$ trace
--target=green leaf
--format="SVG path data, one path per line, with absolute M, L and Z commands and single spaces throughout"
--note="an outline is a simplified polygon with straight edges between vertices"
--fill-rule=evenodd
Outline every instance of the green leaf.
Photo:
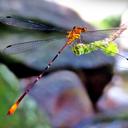
M 104 48 L 103 46 L 101 50 L 105 53 L 105 54 L 110 56 L 114 56 L 119 52 L 117 44 L 113 42 L 111 42 L 109 43 L 105 45 L 104 44 Z
M 72 52 L 76 55 L 79 56 L 86 53 L 84 53 L 85 45 L 81 43 L 79 43 L 77 44 L 71 48 Z
M 12 116 L 8 116 L 6 115 L 8 110 L 15 101 L 19 95 L 20 94 L 19 87 L 19 82 L 18 80 L 12 72 L 10 72 L 6 66 L 0 64 L 0 128 L 34 128 L 40 126 L 44 127 L 47 126 L 47 128 L 50 128 L 50 126 L 47 121 L 42 115 L 43 115 L 38 109 L 37 105 L 33 106 L 35 107 L 29 107 L 32 106 L 32 102 L 34 102 L 36 104 L 34 100 L 33 100 L 28 97 L 25 98 L 25 99 L 20 105 L 17 111 Z

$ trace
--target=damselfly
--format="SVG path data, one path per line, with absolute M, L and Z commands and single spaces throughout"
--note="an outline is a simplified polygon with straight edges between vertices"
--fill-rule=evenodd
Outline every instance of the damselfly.
M 36 84 L 44 75 L 45 72 L 50 68 L 53 63 L 57 58 L 63 51 L 67 46 L 72 45 L 72 50 L 76 55 L 87 54 L 95 50 L 100 49 L 105 53 L 108 55 L 112 56 L 118 54 L 118 48 L 116 44 L 113 41 L 121 35 L 121 33 L 127 29 L 127 26 L 123 25 L 119 28 L 104 30 L 100 30 L 90 31 L 85 27 L 74 26 L 72 30 L 68 32 L 67 32 L 65 44 L 60 49 L 54 57 L 50 60 L 48 64 L 42 72 L 28 87 L 18 99 L 12 106 L 9 110 L 8 113 L 8 115 L 12 115 L 16 110 L 19 104 L 23 99 L 30 91 Z M 20 27 L 28 29 L 33 29 L 41 31 L 56 31 L 61 32 L 61 30 L 58 30 L 51 27 L 51 28 L 47 26 L 42 24 L 38 24 L 32 21 L 28 20 L 22 20 L 17 18 L 11 17 L 7 17 L 5 18 L 1 18 L 0 21 L 1 22 L 5 24 L 17 27 Z M 3 51 L 5 53 L 9 53 L 10 55 L 11 51 L 13 53 L 17 52 L 17 48 L 18 49 L 20 49 L 20 51 L 18 50 L 20 52 L 30 49 L 34 46 L 37 46 L 37 44 L 41 44 L 41 42 L 46 42 L 51 39 L 47 39 L 49 40 L 40 40 L 27 42 L 15 44 L 12 44 L 6 47 Z M 94 34 L 98 32 L 104 32 L 107 31 L 116 31 L 113 33 L 107 38 L 101 41 L 97 41 L 89 44 L 85 44 L 86 42 L 83 37 L 87 35 L 85 34 L 89 34 L 93 33 Z

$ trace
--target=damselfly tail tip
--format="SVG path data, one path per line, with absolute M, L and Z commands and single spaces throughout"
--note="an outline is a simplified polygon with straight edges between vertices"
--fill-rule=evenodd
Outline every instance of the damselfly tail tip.
M 9 116 L 14 114 L 14 113 L 16 110 L 18 106 L 18 102 L 17 102 L 13 104 L 7 113 L 8 116 L 9 114 Z

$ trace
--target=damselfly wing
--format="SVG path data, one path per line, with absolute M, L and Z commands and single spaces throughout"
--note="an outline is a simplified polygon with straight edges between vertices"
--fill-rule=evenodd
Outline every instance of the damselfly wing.
M 0 17 L 0 23 L 11 26 L 25 29 L 36 30 L 44 32 L 56 32 L 54 31 L 60 32 L 64 32 L 64 30 L 58 28 L 51 25 L 47 25 L 42 23 L 37 23 L 31 20 L 27 20 L 19 17 L 15 17 L 7 16 L 5 17 Z

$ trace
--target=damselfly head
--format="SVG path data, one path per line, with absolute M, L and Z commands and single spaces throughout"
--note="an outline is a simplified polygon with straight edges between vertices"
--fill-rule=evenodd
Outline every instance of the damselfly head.
M 82 32 L 86 32 L 87 31 L 87 27 L 83 27 L 82 30 Z
M 74 25 L 73 30 L 84 32 L 88 31 L 87 30 L 87 28 L 85 27 L 75 26 Z
M 76 25 L 75 27 L 74 25 L 73 30 L 76 29 Z

